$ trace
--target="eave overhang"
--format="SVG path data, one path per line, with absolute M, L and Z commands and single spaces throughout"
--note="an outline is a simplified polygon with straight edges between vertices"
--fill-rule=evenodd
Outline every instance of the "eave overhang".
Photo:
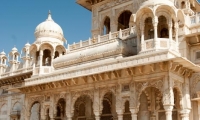
M 186 59 L 187 58 L 180 57 L 180 55 L 172 51 L 164 50 L 163 51 L 159 51 L 151 53 L 143 54 L 138 55 L 125 58 L 111 60 L 107 60 L 104 65 L 108 67 L 103 67 L 106 69 L 97 69 L 104 66 L 98 64 L 98 60 L 96 63 L 90 64 L 92 66 L 88 67 L 87 65 L 77 66 L 73 68 L 67 68 L 60 70 L 55 71 L 55 72 L 48 75 L 41 76 L 29 78 L 25 80 L 25 82 L 24 86 L 16 88 L 12 88 L 9 90 L 14 91 L 19 91 L 25 88 L 31 88 L 31 87 L 35 89 L 34 86 L 39 86 L 39 89 L 43 89 L 41 85 L 45 85 L 46 84 L 51 86 L 55 86 L 55 82 L 62 82 L 58 84 L 61 84 L 69 86 L 68 81 L 72 80 L 72 82 L 76 83 L 75 79 L 88 76 L 93 76 L 96 74 L 105 73 L 111 71 L 111 72 L 123 69 L 128 69 L 132 67 L 137 67 L 142 66 L 149 65 L 162 62 L 172 62 L 172 64 L 178 64 L 178 66 L 181 66 L 182 72 L 183 74 L 183 72 L 189 76 L 193 73 L 196 72 L 200 72 L 200 66 L 193 63 Z M 86 71 L 91 71 L 89 72 L 84 72 Z M 88 73 L 86 74 L 81 74 L 83 73 Z M 173 68 L 174 70 L 177 68 Z
M 13 85 L 19 83 L 23 83 L 25 79 L 30 78 L 32 74 L 32 72 L 28 72 L 20 74 L 7 77 L 2 78 L 2 80 L 0 77 L 0 86 Z
M 90 12 L 92 10 L 92 6 L 91 3 L 87 2 L 87 0 L 77 0 L 76 3 L 89 10 Z

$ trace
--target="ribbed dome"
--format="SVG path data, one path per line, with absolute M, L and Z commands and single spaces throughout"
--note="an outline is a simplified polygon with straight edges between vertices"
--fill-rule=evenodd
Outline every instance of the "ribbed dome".
M 41 23 L 36 27 L 35 32 L 35 36 L 36 38 L 45 37 L 49 37 L 56 38 L 62 40 L 63 40 L 63 33 L 62 29 L 58 24 L 54 22 L 51 16 L 51 13 L 49 12 L 47 20 Z

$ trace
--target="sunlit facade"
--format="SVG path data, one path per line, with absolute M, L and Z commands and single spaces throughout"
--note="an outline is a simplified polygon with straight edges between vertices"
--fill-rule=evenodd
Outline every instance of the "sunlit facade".
M 54 21 L 50 11 L 46 20 L 38 25 L 35 30 L 35 41 L 31 44 L 27 43 L 22 49 L 13 48 L 7 55 L 4 51 L 0 53 L 0 120 L 200 120 L 200 17 L 200 4 L 194 0 L 77 0 L 76 2 L 90 11 L 92 15 L 92 28 L 91 32 L 92 36 L 87 40 L 82 41 L 64 46 L 66 40 L 64 36 L 62 28 Z

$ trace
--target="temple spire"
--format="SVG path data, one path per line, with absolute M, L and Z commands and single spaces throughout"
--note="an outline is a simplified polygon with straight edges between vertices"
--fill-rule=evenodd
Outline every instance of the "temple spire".
M 50 9 L 48 13 L 48 18 L 47 19 L 48 21 L 52 21 L 51 13 Z

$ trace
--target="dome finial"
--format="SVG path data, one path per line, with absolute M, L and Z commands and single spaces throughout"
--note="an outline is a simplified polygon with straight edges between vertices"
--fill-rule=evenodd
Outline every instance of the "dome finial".
M 48 16 L 47 20 L 52 21 L 51 12 L 49 9 Z

